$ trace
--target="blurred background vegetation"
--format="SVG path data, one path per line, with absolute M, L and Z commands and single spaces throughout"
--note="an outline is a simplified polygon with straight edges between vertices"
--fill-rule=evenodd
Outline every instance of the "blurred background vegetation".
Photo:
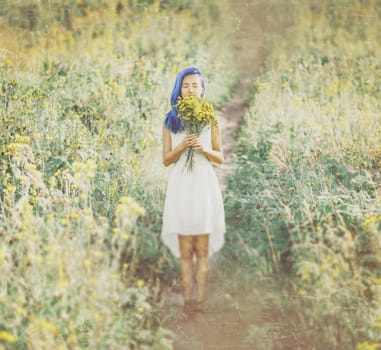
M 237 74 L 231 64 L 233 54 L 228 45 L 230 32 L 223 28 L 233 28 L 227 2 L 210 1 L 206 5 L 201 1 L 96 1 L 1 1 L 0 6 L 0 71 L 1 79 L 0 102 L 1 185 L 0 256 L 1 283 L 0 306 L 0 347 L 20 349 L 171 349 L 170 332 L 161 328 L 156 316 L 161 282 L 157 276 L 169 278 L 176 274 L 173 267 L 175 263 L 162 247 L 159 237 L 166 172 L 161 165 L 161 129 L 164 116 L 169 108 L 169 98 L 172 85 L 178 71 L 188 65 L 196 64 L 202 67 L 211 86 L 208 97 L 217 106 L 228 98 Z
M 381 5 L 377 0 L 299 1 L 264 0 L 235 2 L 211 0 L 149 1 L 12 1 L 0 0 L 0 153 L 0 349 L 171 349 L 172 334 L 160 325 L 162 287 L 178 276 L 177 264 L 160 242 L 161 217 L 167 172 L 161 165 L 161 128 L 176 72 L 192 63 L 203 69 L 208 83 L 207 97 L 217 108 L 232 95 L 234 84 L 247 73 L 236 63 L 236 42 L 242 18 L 233 9 L 243 5 L 249 15 L 258 6 L 282 9 L 281 14 L 267 11 L 267 23 L 287 23 L 287 29 L 265 33 L 267 61 L 258 76 L 251 76 L 253 86 L 249 108 L 237 138 L 236 169 L 224 194 L 228 227 L 227 242 L 219 258 L 220 267 L 241 281 L 269 277 L 278 278 L 285 293 L 296 295 L 292 303 L 273 297 L 278 309 L 288 315 L 293 327 L 308 337 L 309 349 L 343 349 L 374 350 L 381 347 L 381 269 L 380 102 L 381 86 L 380 19 Z M 248 336 L 259 349 L 283 349 L 282 344 L 268 337 L 272 325 L 253 325 Z M 232 281 L 230 289 L 240 284 Z
M 257 78 L 250 107 L 238 137 L 238 149 L 235 156 L 237 171 L 231 178 L 225 197 L 229 228 L 226 263 L 229 267 L 229 259 L 244 262 L 260 275 L 278 274 L 283 281 L 284 294 L 294 293 L 295 299 L 275 300 L 295 330 L 301 334 L 308 349 L 380 349 L 381 234 L 380 138 L 381 134 L 379 115 L 381 98 L 380 25 L 381 4 L 376 1 L 337 1 L 311 2 L 295 5 L 294 24 L 282 34 L 282 41 L 277 37 L 262 74 Z M 278 331 L 269 321 L 268 332 L 261 333 L 262 325 L 252 327 L 252 337 L 266 349 L 283 349 L 281 341 L 270 341 L 268 333 Z

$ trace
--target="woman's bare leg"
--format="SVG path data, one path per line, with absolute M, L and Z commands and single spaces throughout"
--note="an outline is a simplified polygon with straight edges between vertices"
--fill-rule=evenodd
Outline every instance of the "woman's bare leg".
M 185 235 L 179 235 L 180 258 L 180 262 L 182 282 L 184 298 L 185 303 L 186 302 L 190 301 L 192 296 L 193 276 L 193 236 Z
M 196 277 L 198 285 L 197 302 L 202 303 L 205 299 L 207 282 L 208 278 L 209 268 L 209 258 L 208 254 L 209 250 L 209 234 L 200 235 L 194 236 L 195 240 L 195 250 L 197 258 L 197 266 Z

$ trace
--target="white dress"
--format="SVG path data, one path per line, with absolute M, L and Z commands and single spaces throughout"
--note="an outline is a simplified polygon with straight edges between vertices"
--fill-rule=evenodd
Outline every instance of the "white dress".
M 187 149 L 181 155 L 177 162 L 172 166 L 168 181 L 163 218 L 162 235 L 162 239 L 164 243 L 177 258 L 180 254 L 179 249 L 178 235 L 190 235 L 209 234 L 209 256 L 221 249 L 224 243 L 225 225 L 225 219 L 222 195 L 216 175 L 211 162 L 200 151 L 195 151 L 193 157 L 193 166 L 191 172 L 185 167 L 185 163 L 187 154 Z M 203 129 L 199 138 L 205 148 L 212 149 L 211 130 L 209 126 Z M 183 139 L 185 135 L 184 131 L 176 133 L 171 133 L 172 141 L 172 148 L 175 148 Z

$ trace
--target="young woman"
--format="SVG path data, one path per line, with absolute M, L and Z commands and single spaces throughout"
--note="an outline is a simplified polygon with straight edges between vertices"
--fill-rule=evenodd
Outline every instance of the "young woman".
M 177 74 L 170 100 L 172 109 L 167 114 L 163 128 L 163 165 L 168 166 L 173 164 L 168 182 L 163 218 L 162 240 L 175 256 L 180 258 L 180 262 L 185 311 L 203 311 L 209 268 L 209 257 L 224 246 L 225 223 L 223 201 L 217 178 L 211 163 L 221 164 L 224 160 L 221 143 L 220 129 L 218 125 L 204 127 L 199 136 L 187 133 L 182 122 L 179 118 L 175 106 L 177 99 L 192 95 L 203 98 L 205 90 L 205 81 L 199 69 L 195 67 L 188 67 Z M 190 146 L 194 150 L 192 170 L 188 170 L 185 166 L 187 150 Z M 196 263 L 197 298 L 195 302 L 192 301 L 194 259 Z

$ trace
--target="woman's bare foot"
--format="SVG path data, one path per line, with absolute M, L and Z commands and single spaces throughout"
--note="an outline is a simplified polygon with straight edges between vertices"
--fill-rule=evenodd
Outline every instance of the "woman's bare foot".
M 206 310 L 205 304 L 204 301 L 197 301 L 193 304 L 193 308 L 194 312 L 205 312 Z
M 186 300 L 180 313 L 179 318 L 184 321 L 189 319 L 192 315 L 194 312 L 194 302 L 191 300 Z

